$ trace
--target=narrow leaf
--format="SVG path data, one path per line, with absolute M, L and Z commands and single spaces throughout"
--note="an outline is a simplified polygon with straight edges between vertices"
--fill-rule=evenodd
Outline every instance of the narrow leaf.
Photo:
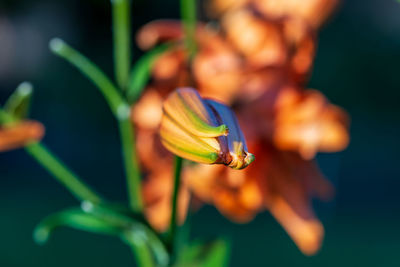
M 228 266 L 230 254 L 230 245 L 228 241 L 220 239 L 209 243 L 205 243 L 195 242 L 191 244 L 183 250 L 177 263 L 174 267 L 193 267 L 197 266 L 208 267 L 223 267 Z
M 100 68 L 76 50 L 71 47 L 62 40 L 58 38 L 53 38 L 49 44 L 50 49 L 52 52 L 68 61 L 92 81 L 98 88 L 105 98 L 114 114 L 118 117 L 118 109 L 125 104 L 125 102 L 116 87 L 106 75 L 99 69 Z
M 69 227 L 80 230 L 95 233 L 106 234 L 111 235 L 115 235 L 120 234 L 121 230 L 114 226 L 98 218 L 93 215 L 85 213 L 81 209 L 77 208 L 72 208 L 54 214 L 47 217 L 35 228 L 34 233 L 34 239 L 37 243 L 42 244 L 46 243 L 51 235 L 57 228 L 62 227 Z
M 157 263 L 161 266 L 165 266 L 169 262 L 169 257 L 165 247 L 157 235 L 150 227 L 139 221 L 133 218 L 122 213 L 120 213 L 106 205 L 98 204 L 93 204 L 90 202 L 82 202 L 82 208 L 85 212 L 92 214 L 110 224 L 118 228 L 122 228 L 124 230 L 120 232 L 121 239 L 131 246 L 138 246 L 141 242 L 145 242 L 150 249 Z
M 28 116 L 33 89 L 33 88 L 31 84 L 27 82 L 22 82 L 16 89 L 10 97 L 9 97 L 4 106 L 4 110 L 12 116 L 17 120 L 25 119 Z
M 134 103 L 140 96 L 145 87 L 150 80 L 151 72 L 154 63 L 162 54 L 173 46 L 172 44 L 163 44 L 153 49 L 142 56 L 135 64 L 132 69 L 129 86 L 128 85 L 127 97 L 129 103 Z

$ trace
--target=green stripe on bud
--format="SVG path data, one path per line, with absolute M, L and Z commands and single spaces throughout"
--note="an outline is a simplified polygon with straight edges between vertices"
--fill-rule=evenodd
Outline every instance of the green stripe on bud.
M 164 112 L 167 114 L 187 131 L 194 135 L 202 137 L 216 137 L 228 134 L 228 129 L 226 125 L 218 125 L 209 108 L 204 102 L 196 90 L 189 88 L 180 88 L 170 95 L 164 104 Z

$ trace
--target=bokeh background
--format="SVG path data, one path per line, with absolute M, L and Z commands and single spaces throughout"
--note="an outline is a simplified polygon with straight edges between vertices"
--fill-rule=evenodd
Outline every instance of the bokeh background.
M 228 236 L 233 243 L 232 249 L 231 266 L 400 266 L 400 166 L 399 156 L 400 140 L 400 4 L 394 0 L 343 0 L 340 8 L 320 32 L 318 53 L 309 87 L 319 89 L 334 103 L 344 107 L 352 117 L 351 144 L 345 152 L 334 154 L 321 154 L 317 158 L 325 175 L 336 185 L 337 193 L 335 200 L 329 203 L 315 203 L 316 209 L 326 228 L 326 239 L 322 249 L 315 257 L 306 257 L 300 253 L 284 231 L 268 213 L 260 214 L 251 224 L 239 225 L 231 223 L 210 206 L 203 207 L 193 218 L 192 236 L 210 238 L 221 235 Z M 103 98 L 89 82 L 73 68 L 49 52 L 47 45 L 51 37 L 61 37 L 100 65 L 108 74 L 112 75 L 112 50 L 110 4 L 108 0 L 36 0 L 0 0 L 0 98 L 1 104 L 22 80 L 30 80 L 36 88 L 31 117 L 46 124 L 47 130 L 44 142 L 70 166 L 100 192 L 110 198 L 126 201 L 124 182 L 116 124 Z M 22 150 L 0 154 L 0 266 L 8 267 L 21 266 L 61 267 L 68 266 L 134 266 L 130 250 L 115 239 L 66 229 L 58 230 L 46 246 L 38 246 L 32 240 L 32 229 L 46 215 L 78 203 Z M 157 18 L 175 18 L 179 16 L 178 0 L 133 0 L 133 30 L 137 30 L 140 25 Z M 135 47 L 134 57 L 138 58 L 141 52 Z

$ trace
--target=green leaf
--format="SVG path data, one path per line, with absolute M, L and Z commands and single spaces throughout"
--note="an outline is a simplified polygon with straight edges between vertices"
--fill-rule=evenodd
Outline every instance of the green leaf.
M 17 120 L 25 119 L 28 116 L 30 105 L 33 90 L 33 86 L 28 82 L 22 82 L 16 89 L 8 99 L 5 104 L 4 106 L 4 110 L 9 114 L 15 118 Z
M 127 98 L 129 103 L 133 103 L 140 97 L 141 93 L 147 84 L 150 78 L 152 68 L 154 63 L 161 54 L 162 54 L 173 46 L 173 44 L 168 43 L 159 46 L 153 49 L 142 56 L 135 64 L 132 69 L 129 86 L 127 92 Z
M 75 229 L 89 232 L 96 233 L 111 235 L 118 235 L 121 231 L 119 228 L 104 221 L 91 214 L 87 214 L 79 208 L 71 208 L 66 210 L 56 213 L 47 217 L 42 221 L 39 224 L 34 231 L 34 239 L 37 243 L 42 244 L 46 243 L 51 235 L 57 228 L 62 227 L 70 227 Z
M 132 247 L 142 246 L 144 243 L 150 249 L 154 258 L 158 265 L 156 266 L 166 266 L 169 261 L 169 256 L 164 245 L 156 233 L 146 224 L 134 218 L 123 213 L 121 213 L 114 209 L 110 205 L 96 204 L 86 201 L 82 203 L 82 208 L 86 213 L 92 214 L 110 224 L 123 229 L 120 233 L 120 238 Z
M 174 267 L 221 267 L 228 266 L 230 253 L 230 243 L 226 240 L 220 239 L 212 242 L 207 243 L 195 242 L 190 245 L 184 249 L 181 253 L 177 263 Z
M 169 257 L 164 245 L 156 234 L 145 224 L 135 220 L 135 219 L 117 211 L 112 209 L 113 205 L 97 205 L 87 201 L 84 201 L 81 208 L 71 208 L 54 214 L 47 217 L 35 228 L 33 236 L 35 241 L 40 244 L 46 243 L 54 231 L 60 227 L 70 227 L 75 229 L 99 234 L 112 235 L 121 239 L 128 245 L 148 255 L 139 255 L 144 256 L 140 260 L 148 263 L 154 260 L 158 266 L 166 266 L 169 261 Z M 146 264 L 143 266 L 155 266 L 150 264 Z M 149 254 L 151 257 L 149 260 Z

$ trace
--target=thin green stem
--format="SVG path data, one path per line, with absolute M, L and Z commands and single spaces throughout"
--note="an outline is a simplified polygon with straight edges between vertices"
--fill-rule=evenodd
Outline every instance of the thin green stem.
M 43 145 L 39 143 L 32 143 L 25 147 L 26 152 L 29 154 L 50 173 L 62 184 L 77 198 L 82 201 L 86 200 L 94 203 L 98 203 L 101 201 L 101 197 L 92 190 L 89 186 L 82 182 L 80 178 L 76 174 L 70 170 L 54 155 Z M 0 121 L 3 123 L 12 123 L 18 120 L 2 109 L 0 109 Z
M 172 206 L 170 222 L 169 235 L 169 241 L 171 254 L 171 258 L 174 259 L 174 258 L 175 250 L 174 252 L 176 233 L 177 227 L 177 223 L 178 199 L 181 181 L 181 177 L 182 165 L 183 159 L 177 156 L 175 157 L 174 176 L 174 184 L 172 198 Z
M 183 21 L 184 26 L 185 38 L 185 44 L 188 55 L 190 60 L 193 58 L 196 52 L 197 47 L 196 46 L 195 36 L 196 32 L 196 0 L 180 0 L 180 7 L 181 17 Z
M 81 180 L 77 175 L 70 170 L 54 155 L 43 145 L 38 143 L 34 143 L 26 146 L 25 149 L 28 154 L 29 154 L 41 165 L 50 173 L 62 184 L 77 198 L 82 201 L 86 200 L 95 203 L 99 203 L 102 199 L 84 183 Z
M 149 226 L 144 223 L 137 221 L 133 218 L 101 205 L 94 205 L 84 202 L 82 205 L 82 209 L 87 212 L 101 218 L 106 222 L 118 227 L 124 228 L 125 230 L 121 237 L 124 241 L 134 249 L 139 245 L 139 250 L 151 249 L 151 253 L 146 251 L 145 254 L 140 257 L 148 257 L 148 255 L 152 255 L 151 262 L 155 261 L 159 267 L 166 266 L 169 260 L 169 256 L 164 245 L 157 235 Z
M 130 247 L 134 256 L 136 260 L 137 266 L 142 267 L 153 267 L 154 265 L 150 251 L 146 245 L 146 243 L 141 240 L 140 241 L 130 242 Z
M 28 115 L 30 107 L 33 88 L 32 84 L 28 82 L 22 82 L 16 89 L 7 100 L 4 106 L 4 111 L 13 116 L 17 119 L 25 118 Z
M 69 46 L 63 41 L 57 38 L 50 41 L 50 49 L 56 54 L 64 58 L 78 69 L 96 85 L 104 96 L 118 121 L 122 145 L 122 152 L 124 160 L 125 171 L 127 176 L 128 190 L 131 208 L 136 212 L 141 212 L 143 208 L 141 190 L 140 172 L 134 147 L 134 137 L 132 125 L 130 121 L 130 109 L 128 105 L 121 95 L 116 87 L 104 73 L 94 64 L 91 61 Z
M 130 0 L 111 0 L 112 8 L 113 26 L 114 48 L 114 57 L 115 75 L 117 83 L 122 90 L 125 90 L 127 86 L 129 78 L 130 66 L 131 55 L 130 44 Z
M 143 208 L 143 204 L 141 192 L 141 179 L 135 145 L 134 129 L 131 121 L 130 120 L 130 111 L 129 106 L 125 106 L 125 111 L 121 107 L 119 114 L 119 128 L 122 145 L 122 150 L 127 178 L 127 183 L 130 205 L 133 211 L 137 212 L 141 212 Z
M 117 115 L 117 111 L 120 106 L 125 103 L 122 97 L 119 93 L 118 90 L 107 76 L 91 61 L 76 50 L 71 47 L 62 40 L 58 38 L 55 38 L 51 40 L 49 45 L 52 52 L 68 61 L 70 63 L 83 73 L 86 76 L 97 86 L 106 99 L 111 109 L 115 115 Z

